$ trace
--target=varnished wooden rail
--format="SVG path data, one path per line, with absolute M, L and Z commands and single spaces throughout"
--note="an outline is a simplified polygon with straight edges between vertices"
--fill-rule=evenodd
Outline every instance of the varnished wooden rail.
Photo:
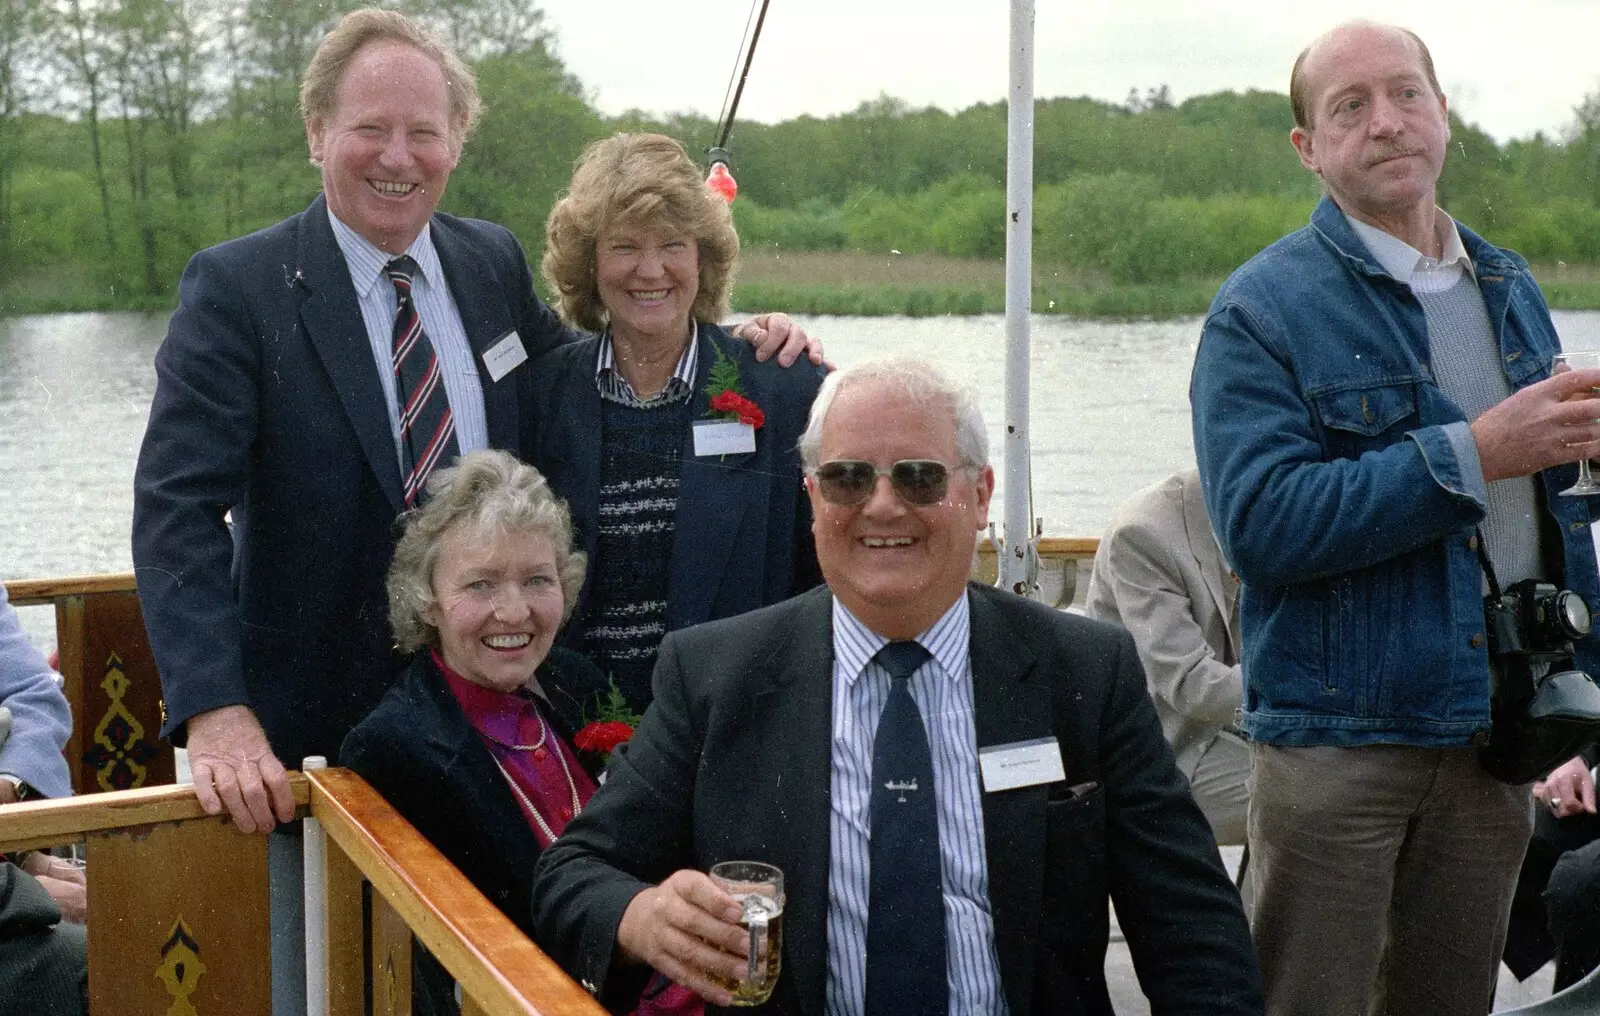
M 8 580 L 5 584 L 10 601 L 16 606 L 48 604 L 66 597 L 106 593 L 134 592 L 136 587 L 133 572 L 123 572 L 52 578 Z
M 361 933 L 358 923 L 339 918 L 352 899 L 352 877 L 358 873 L 461 985 L 464 998 L 483 1013 L 535 1016 L 604 1016 L 605 1010 L 570 978 L 360 777 L 346 770 L 332 769 L 307 772 L 312 788 L 310 810 L 325 830 L 330 846 L 328 887 L 329 941 L 329 1016 L 360 1011 L 343 1008 L 360 989 L 360 970 L 345 962 Z M 374 995 L 402 992 L 409 977 L 390 987 L 375 969 Z M 390 998 L 407 1012 L 410 998 Z
M 127 830 L 207 818 L 190 785 L 166 785 L 141 789 L 52 800 L 30 800 L 0 808 L 0 854 L 70 843 L 91 834 Z M 310 785 L 302 773 L 290 772 L 290 782 L 296 804 L 303 808 L 310 803 Z
M 196 1011 L 268 1016 L 266 837 L 241 834 L 225 817 L 206 817 L 189 786 L 165 786 L 52 801 L 26 802 L 0 809 L 0 853 L 87 840 L 89 863 L 90 1013 L 163 1012 L 177 999 L 194 1005 Z M 463 987 L 463 1013 L 517 1016 L 604 1016 L 604 1010 L 359 777 L 343 769 L 289 774 L 300 814 L 316 818 L 326 836 L 326 945 L 328 1016 L 411 1012 L 411 940 L 421 943 Z M 161 966 L 187 981 L 162 980 Z

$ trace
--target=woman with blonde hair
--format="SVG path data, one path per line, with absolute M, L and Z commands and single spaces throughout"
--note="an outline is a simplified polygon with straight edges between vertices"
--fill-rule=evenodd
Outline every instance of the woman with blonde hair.
M 598 336 L 549 353 L 534 364 L 536 431 L 532 457 L 568 504 L 591 567 L 564 639 L 608 672 L 634 710 L 647 706 L 657 643 L 671 630 L 769 605 L 820 582 L 796 443 L 825 371 L 802 363 L 788 369 L 756 361 L 751 349 L 714 323 L 725 316 L 740 244 L 726 203 L 705 188 L 698 169 L 678 142 L 658 134 L 619 134 L 591 145 L 579 160 L 569 190 L 550 212 L 543 269 L 563 319 Z

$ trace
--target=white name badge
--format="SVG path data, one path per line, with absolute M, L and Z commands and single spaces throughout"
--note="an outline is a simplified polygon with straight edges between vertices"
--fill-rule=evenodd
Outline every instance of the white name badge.
M 1064 781 L 1065 774 L 1057 739 L 1053 736 L 1033 740 L 984 748 L 979 751 L 980 770 L 984 791 L 995 792 L 1048 783 Z
M 713 420 L 702 420 L 693 422 L 694 454 L 698 457 L 750 453 L 755 451 L 755 429 L 752 425 L 735 421 Z
M 494 343 L 483 355 L 483 360 L 493 382 L 497 382 L 516 367 L 528 359 L 528 355 L 517 332 L 512 330 Z

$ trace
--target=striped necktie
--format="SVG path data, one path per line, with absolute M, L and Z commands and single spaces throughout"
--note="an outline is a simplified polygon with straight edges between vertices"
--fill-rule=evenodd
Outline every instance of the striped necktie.
M 869 838 L 869 902 L 866 951 L 865 1016 L 946 1016 L 948 1005 L 945 922 L 938 822 L 931 752 L 921 713 L 909 690 L 909 678 L 932 655 L 916 641 L 893 641 L 881 648 L 874 658 L 891 676 L 891 690 L 880 717 L 874 740 Z
M 417 502 L 431 471 L 440 464 L 452 462 L 458 454 L 453 418 L 436 353 L 424 330 L 412 295 L 412 280 L 419 267 L 411 256 L 401 256 L 389 262 L 383 269 L 395 288 L 398 306 L 393 331 L 393 357 L 400 428 L 400 444 L 403 460 L 403 499 L 408 508 Z

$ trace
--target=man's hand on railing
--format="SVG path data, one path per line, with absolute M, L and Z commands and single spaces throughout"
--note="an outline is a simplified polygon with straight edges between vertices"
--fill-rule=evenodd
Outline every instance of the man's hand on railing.
M 293 821 L 295 806 L 285 768 L 272 752 L 262 727 L 248 706 L 234 705 L 198 714 L 187 721 L 187 745 L 194 789 L 200 804 L 208 814 L 220 814 L 225 808 L 242 832 L 270 831 L 277 822 Z
M 21 865 L 22 869 L 35 878 L 59 907 L 63 922 L 82 925 L 87 923 L 86 882 L 83 869 L 41 851 L 28 853 Z
M 710 970 L 735 983 L 746 974 L 748 933 L 740 926 L 741 907 L 703 872 L 680 869 L 659 885 L 637 894 L 624 911 L 616 933 L 618 947 L 627 958 L 645 963 L 671 980 L 686 987 L 714 1005 L 727 1006 L 732 1002 L 731 993 L 708 976 Z

